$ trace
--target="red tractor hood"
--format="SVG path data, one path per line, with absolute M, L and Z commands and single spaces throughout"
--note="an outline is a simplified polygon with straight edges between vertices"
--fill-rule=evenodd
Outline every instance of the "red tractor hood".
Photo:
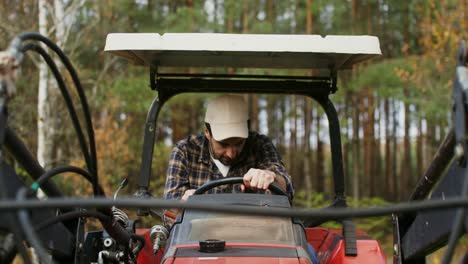
M 294 246 L 264 245 L 234 244 L 228 244 L 223 252 L 215 253 L 210 254 L 210 255 L 199 253 L 199 247 L 195 245 L 176 247 L 171 248 L 162 263 L 167 264 L 231 264 L 238 263 L 246 264 L 250 263 L 255 264 L 271 263 L 284 264 L 305 264 L 310 263 L 308 259 L 305 256 L 302 248 Z
M 237 264 L 297 264 L 301 264 L 310 263 L 306 260 L 301 259 L 285 258 L 259 257 L 201 257 L 199 258 L 180 258 L 173 260 L 169 261 L 169 259 L 163 263 L 178 264 Z

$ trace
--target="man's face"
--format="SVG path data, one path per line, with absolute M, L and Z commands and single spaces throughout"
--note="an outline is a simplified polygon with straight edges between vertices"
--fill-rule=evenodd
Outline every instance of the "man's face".
M 225 165 L 228 166 L 232 165 L 238 159 L 243 148 L 245 144 L 246 140 L 245 138 L 237 138 L 237 137 L 225 139 L 221 141 L 217 141 L 209 135 L 209 131 L 205 128 L 205 135 L 208 139 L 211 147 L 213 158 L 218 160 Z

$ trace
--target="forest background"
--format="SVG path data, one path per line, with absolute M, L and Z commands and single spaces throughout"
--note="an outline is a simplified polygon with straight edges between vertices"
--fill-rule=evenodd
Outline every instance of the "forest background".
M 114 192 L 123 178 L 128 178 L 131 184 L 123 191 L 130 195 L 135 191 L 140 162 L 146 113 L 156 93 L 150 90 L 148 70 L 129 65 L 124 61 L 103 53 L 106 34 L 118 32 L 190 32 L 347 35 L 373 35 L 379 37 L 383 56 L 339 74 L 338 92 L 331 97 L 337 108 L 340 120 L 347 193 L 353 206 L 367 206 L 407 200 L 417 180 L 421 176 L 451 125 L 452 85 L 456 55 L 461 39 L 467 40 L 467 0 L 416 0 L 408 1 L 386 0 L 277 0 L 199 0 L 74 1 L 56 0 L 1 0 L 0 5 L 0 50 L 5 48 L 16 34 L 27 31 L 39 31 L 55 41 L 64 49 L 78 71 L 91 107 L 96 138 L 100 180 L 108 196 Z M 326 117 L 317 103 L 299 96 L 245 95 L 249 103 L 253 129 L 266 134 L 273 140 L 282 155 L 297 191 L 294 203 L 298 206 L 321 207 L 328 205 L 332 194 L 331 160 Z M 31 55 L 22 68 L 17 95 L 10 107 L 10 124 L 47 169 L 64 164 L 84 165 L 70 120 L 53 79 L 40 69 L 39 58 Z M 162 194 L 168 159 L 173 143 L 189 134 L 201 132 L 207 95 L 190 94 L 174 97 L 163 109 L 160 115 L 153 161 L 152 193 L 159 198 Z M 389 217 L 360 220 L 359 226 L 390 247 L 391 229 Z M 87 183 L 66 175 L 56 181 L 69 195 L 87 195 L 91 190 Z M 38 87 L 45 87 L 47 96 L 38 96 Z

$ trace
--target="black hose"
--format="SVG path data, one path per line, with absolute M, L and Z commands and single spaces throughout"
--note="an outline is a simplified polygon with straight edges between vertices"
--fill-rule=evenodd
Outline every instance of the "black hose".
M 38 187 L 42 187 L 43 183 L 50 179 L 52 177 L 58 174 L 66 172 L 71 172 L 76 173 L 82 176 L 92 184 L 94 183 L 92 176 L 86 171 L 78 167 L 71 166 L 67 165 L 63 166 L 60 166 L 52 169 L 46 172 L 38 178 L 34 184 L 33 183 L 32 188 L 35 192 L 36 191 Z M 93 190 L 97 190 L 99 192 L 93 194 L 97 195 L 104 195 L 104 192 L 101 186 L 97 186 L 97 188 L 93 188 Z
M 18 219 L 24 233 L 31 246 L 35 249 L 42 263 L 48 263 L 49 257 L 48 259 L 48 254 L 46 250 L 42 245 L 40 239 L 32 226 L 27 210 L 23 209 L 19 209 L 17 213 Z M 16 196 L 17 201 L 24 201 L 27 193 L 27 189 L 23 187 L 23 188 L 19 189 Z
M 110 217 L 102 213 L 93 211 L 75 211 L 73 212 L 63 213 L 63 214 L 56 216 L 38 224 L 36 227 L 36 230 L 39 231 L 53 224 L 63 221 L 65 221 L 81 217 L 93 217 L 98 219 L 102 221 L 108 221 Z
M 103 227 L 111 237 L 115 239 L 118 243 L 125 245 L 128 245 L 129 242 L 132 234 L 127 230 L 119 223 L 118 223 L 114 217 L 109 217 L 109 221 L 101 221 L 101 223 Z
M 135 234 L 131 234 L 131 238 L 140 242 L 136 251 L 134 252 L 133 253 L 137 255 L 141 249 L 145 246 L 146 242 L 146 241 L 143 236 L 142 236 Z
M 78 94 L 80 101 L 83 110 L 86 127 L 89 139 L 91 162 L 92 160 L 92 165 L 90 169 L 95 180 L 94 186 L 98 186 L 98 170 L 96 154 L 96 150 L 94 134 L 92 122 L 88 103 L 81 84 L 76 71 L 66 55 L 63 52 L 57 45 L 47 38 L 38 33 L 28 32 L 30 33 L 23 33 L 17 36 L 23 41 L 30 40 L 35 40 L 43 42 L 45 44 L 58 55 L 65 67 L 67 69 L 71 76 Z
M 43 48 L 36 44 L 28 43 L 23 46 L 21 50 L 25 52 L 31 50 L 36 52 L 40 54 L 46 62 L 51 70 L 56 80 L 70 114 L 80 145 L 82 151 L 88 168 L 91 172 L 93 169 L 83 132 L 80 125 L 74 106 L 69 93 L 67 89 L 66 85 L 55 63 L 52 59 Z
M 45 172 L 44 168 L 40 165 L 34 156 L 21 140 L 11 128 L 7 127 L 6 130 L 5 140 L 4 144 L 7 148 L 10 154 L 12 154 L 14 158 L 33 179 L 36 180 Z M 41 189 L 46 193 L 48 197 L 62 197 L 63 193 L 59 189 L 55 183 L 51 181 L 47 181 L 41 184 Z
M 132 260 L 136 263 L 137 261 L 137 257 L 138 255 L 145 245 L 146 242 L 143 236 L 132 234 L 132 239 L 138 240 L 139 242 L 135 248 L 129 250 L 129 254 Z
M 31 264 L 31 261 L 29 257 L 29 254 L 23 242 L 23 236 L 24 238 L 21 228 L 17 224 L 18 220 L 17 219 L 16 214 L 11 213 L 11 216 L 10 214 L 6 214 L 6 219 L 1 219 L 9 222 L 9 227 L 11 232 L 13 232 L 15 241 L 16 243 L 16 248 L 20 254 L 25 264 Z

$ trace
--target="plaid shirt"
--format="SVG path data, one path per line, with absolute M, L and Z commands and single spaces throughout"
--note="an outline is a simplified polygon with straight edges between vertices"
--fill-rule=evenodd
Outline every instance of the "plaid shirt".
M 208 145 L 208 139 L 202 134 L 197 136 L 193 135 L 178 142 L 175 146 L 171 154 L 168 168 L 164 195 L 165 199 L 181 199 L 186 190 L 191 189 L 196 189 L 205 183 L 224 177 L 214 163 L 210 155 Z M 272 143 L 266 136 L 251 132 L 237 162 L 231 165 L 230 169 L 226 177 L 242 177 L 251 168 L 269 170 L 284 177 L 287 187 L 287 192 L 292 200 L 294 192 L 290 177 L 286 172 L 280 156 Z M 207 191 L 207 193 L 240 192 L 240 184 L 234 186 L 228 185 L 220 186 Z

